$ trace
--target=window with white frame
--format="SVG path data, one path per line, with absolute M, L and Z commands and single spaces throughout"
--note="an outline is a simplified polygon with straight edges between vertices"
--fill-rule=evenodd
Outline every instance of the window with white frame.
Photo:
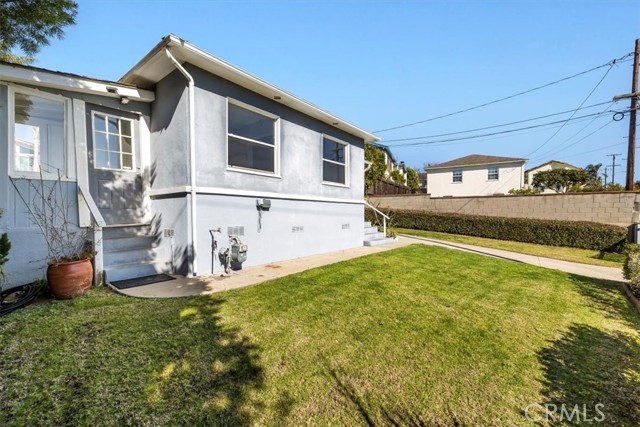
M 462 171 L 460 170 L 455 170 L 453 171 L 452 180 L 454 182 L 462 182 Z
M 347 185 L 348 167 L 348 162 L 347 164 L 349 144 L 324 136 L 322 141 L 323 147 L 323 181 L 326 182 Z
M 242 106 L 229 102 L 228 107 L 228 167 L 274 174 L 277 174 L 277 147 L 278 143 L 277 126 L 277 117 L 253 108 Z
M 94 141 L 94 167 L 103 169 L 122 170 L 133 170 L 134 166 L 133 149 L 133 124 L 131 120 L 103 113 L 93 112 L 93 119 Z
M 59 172 L 65 175 L 67 158 L 67 148 L 65 138 L 65 103 L 61 100 L 18 92 L 14 92 L 13 101 L 13 148 L 12 153 L 13 157 L 12 168 L 13 172 L 39 172 L 56 174 Z
M 498 180 L 499 178 L 499 171 L 497 167 L 491 167 L 489 168 L 488 169 L 488 174 L 487 179 L 490 180 Z

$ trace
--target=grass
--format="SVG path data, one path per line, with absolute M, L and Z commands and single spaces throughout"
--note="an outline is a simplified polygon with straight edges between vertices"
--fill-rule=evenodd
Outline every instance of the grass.
M 416 236 L 484 247 L 511 251 L 526 254 L 573 262 L 609 267 L 622 267 L 625 259 L 624 254 L 618 253 L 602 253 L 598 251 L 575 248 L 561 247 L 555 247 L 535 244 L 493 239 L 437 232 L 398 228 L 394 228 L 395 232 Z
M 615 284 L 525 265 L 436 247 L 414 245 L 315 269 L 245 289 L 186 299 L 149 300 L 126 298 L 98 289 L 79 299 L 23 309 L 0 319 L 0 426 L 128 426 L 258 425 L 381 426 L 532 426 L 522 415 L 529 404 L 559 403 L 586 405 L 593 416 L 595 403 L 602 403 L 608 426 L 640 425 L 640 320 Z

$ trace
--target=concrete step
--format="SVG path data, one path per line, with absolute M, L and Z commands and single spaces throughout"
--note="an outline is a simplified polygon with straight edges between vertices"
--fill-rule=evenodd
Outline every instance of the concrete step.
M 155 236 L 143 235 L 144 236 L 127 237 L 111 238 L 103 239 L 103 248 L 105 252 L 127 249 L 133 249 L 145 247 L 146 248 L 153 248 L 157 245 L 159 238 Z
M 364 242 L 364 246 L 376 246 L 390 243 L 394 243 L 395 239 L 390 237 L 388 238 L 384 238 L 373 240 L 365 240 Z
M 366 235 L 367 234 L 379 233 L 378 227 L 365 227 L 364 231 Z
M 372 225 L 370 221 L 365 221 L 364 223 L 364 227 L 367 228 L 373 227 L 372 226 Z
M 109 282 L 129 279 L 151 275 L 168 271 L 169 268 L 164 266 L 165 263 L 149 262 L 133 262 L 135 263 L 122 264 L 105 268 L 106 281 Z
M 142 236 L 148 236 L 153 234 L 151 225 L 145 224 L 139 225 L 120 226 L 104 227 L 103 230 L 103 237 L 105 240 L 109 239 L 124 238 Z
M 364 239 L 364 241 L 370 241 L 382 239 L 386 237 L 384 233 L 382 232 L 377 232 L 373 233 L 365 234 Z
M 105 251 L 104 256 L 104 263 L 105 267 L 117 266 L 123 264 L 146 261 L 153 261 L 155 254 L 153 248 L 149 246 L 142 246 L 140 247 L 125 248 Z

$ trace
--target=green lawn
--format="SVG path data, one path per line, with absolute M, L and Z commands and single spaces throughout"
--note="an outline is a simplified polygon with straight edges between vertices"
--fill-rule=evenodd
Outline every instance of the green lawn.
M 587 264 L 610 267 L 622 267 L 624 263 L 625 258 L 623 254 L 615 253 L 600 253 L 599 251 L 564 247 L 555 247 L 535 244 L 493 239 L 437 232 L 397 228 L 393 229 L 398 233 L 407 234 L 422 237 L 497 249 L 505 250 L 543 257 Z
M 150 300 L 126 298 L 99 289 L 80 299 L 27 308 L 0 318 L 0 426 L 202 426 L 206 425 L 431 426 L 533 426 L 522 415 L 528 404 L 585 404 L 593 417 L 594 404 L 602 402 L 607 426 L 640 426 L 640 320 L 615 284 L 463 252 L 421 245 L 414 245 L 312 270 L 245 289 L 186 299 Z

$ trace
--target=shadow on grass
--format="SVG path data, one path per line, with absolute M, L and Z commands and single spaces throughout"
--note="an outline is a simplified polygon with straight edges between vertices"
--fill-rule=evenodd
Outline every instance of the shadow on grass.
M 622 288 L 622 284 L 618 282 L 598 279 L 575 275 L 570 275 L 570 279 L 574 284 L 577 291 L 588 299 L 588 303 L 594 308 L 600 311 L 607 317 L 611 319 L 622 320 L 634 327 L 640 327 L 640 317 L 627 299 Z
M 596 422 L 586 422 L 584 418 L 578 419 L 577 415 L 570 421 L 567 417 L 561 422 L 557 411 L 555 420 L 550 425 L 582 425 L 635 426 L 640 425 L 640 345 L 633 337 L 618 332 L 614 334 L 608 333 L 587 325 L 575 324 L 560 338 L 552 342 L 550 346 L 538 352 L 537 356 L 542 365 L 545 377 L 543 394 L 545 401 L 540 404 L 555 404 L 559 409 L 563 403 L 571 411 L 576 404 L 591 419 L 598 416 L 595 405 L 601 404 L 601 410 L 606 416 L 604 424 Z
M 0 367 L 0 425 L 32 426 L 43 425 L 160 426 L 253 425 L 262 405 L 253 394 L 263 387 L 263 370 L 259 362 L 260 349 L 247 338 L 240 329 L 224 322 L 219 310 L 226 301 L 221 297 L 165 300 L 144 300 L 118 299 L 98 292 L 92 296 L 50 306 L 47 314 L 31 317 L 32 322 L 21 322 L 19 334 L 26 339 L 7 336 Z M 19 365 L 13 360 L 23 360 Z
M 403 404 L 397 404 L 388 406 L 372 404 L 363 397 L 359 395 L 354 386 L 345 378 L 341 378 L 341 374 L 335 369 L 327 369 L 328 373 L 334 383 L 334 387 L 355 409 L 361 420 L 361 425 L 365 425 L 369 427 L 385 426 L 402 427 L 457 427 L 462 425 L 453 414 L 447 409 L 447 416 L 451 419 L 443 420 L 435 420 L 427 418 L 426 416 Z

